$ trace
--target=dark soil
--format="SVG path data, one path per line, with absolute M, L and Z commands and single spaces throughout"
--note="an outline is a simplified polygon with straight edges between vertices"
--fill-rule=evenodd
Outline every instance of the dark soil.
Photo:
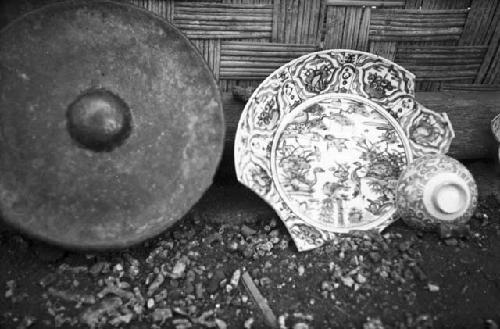
M 468 234 L 444 239 L 435 233 L 421 233 L 408 228 L 402 222 L 397 222 L 384 231 L 383 235 L 345 236 L 315 251 L 298 253 L 285 229 L 272 210 L 252 193 L 241 186 L 217 183 L 182 221 L 156 238 L 126 251 L 90 254 L 68 252 L 30 240 L 10 231 L 3 231 L 0 240 L 0 278 L 5 290 L 0 296 L 0 328 L 102 327 L 110 328 L 267 328 L 263 315 L 238 277 L 247 270 L 279 321 L 282 328 L 497 328 L 500 318 L 500 204 L 494 196 L 482 197 Z

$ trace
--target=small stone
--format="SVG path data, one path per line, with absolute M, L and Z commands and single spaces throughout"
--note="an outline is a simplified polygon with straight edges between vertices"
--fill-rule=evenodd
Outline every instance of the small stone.
M 241 229 L 240 230 L 243 236 L 248 237 L 256 234 L 257 232 L 257 231 L 251 228 L 246 225 L 242 225 Z
M 105 262 L 98 262 L 94 264 L 89 268 L 89 273 L 96 276 L 102 272 L 106 265 L 109 267 L 109 264 Z
M 153 296 L 153 295 L 158 289 L 164 281 L 164 277 L 161 272 L 156 277 L 154 281 L 149 285 L 147 293 L 148 296 Z
M 253 325 L 253 324 L 255 321 L 253 317 L 251 317 L 247 319 L 244 323 L 244 328 L 247 329 L 252 329 Z
M 7 289 L 4 296 L 6 297 L 4 298 L 9 298 L 13 296 L 14 295 L 14 291 L 16 287 L 16 283 L 15 280 L 10 280 L 6 282 Z
M 268 287 L 270 286 L 272 281 L 271 280 L 269 277 L 262 277 L 259 281 L 260 286 L 264 287 Z
M 233 273 L 233 275 L 230 281 L 230 284 L 234 287 L 238 286 L 239 281 L 241 276 L 241 271 L 242 270 L 238 269 Z
M 365 283 L 367 280 L 367 278 L 360 273 L 358 273 L 356 279 L 357 282 L 361 284 Z
M 239 247 L 239 246 L 238 242 L 234 241 L 231 241 L 227 246 L 227 250 L 231 252 L 233 252 L 238 251 Z
M 354 286 L 355 283 L 351 276 L 345 276 L 347 277 L 342 277 L 341 280 L 343 284 L 350 288 Z
M 119 263 L 115 265 L 113 269 L 114 271 L 115 272 L 119 272 L 117 273 L 123 272 L 123 265 Z
M 305 272 L 305 268 L 304 265 L 300 264 L 297 268 L 298 274 L 299 276 L 303 276 Z
M 301 322 L 299 322 L 294 324 L 293 329 L 309 329 L 309 325 L 307 323 Z
M 374 263 L 378 263 L 380 261 L 381 257 L 379 253 L 377 252 L 370 252 L 370 255 L 369 253 L 370 258 Z
M 414 275 L 412 271 L 409 269 L 405 269 L 403 273 L 404 279 L 409 281 L 414 279 Z
M 43 277 L 39 282 L 39 283 L 42 288 L 45 288 L 51 285 L 57 281 L 57 276 L 56 274 L 51 272 Z
M 152 320 L 155 322 L 160 322 L 160 326 L 161 325 L 168 319 L 173 317 L 173 313 L 171 309 L 169 308 L 156 308 L 152 314 Z
M 384 329 L 384 326 L 382 322 L 379 318 L 372 318 L 368 317 L 366 321 L 363 325 L 363 329 Z
M 458 245 L 458 240 L 454 238 L 451 238 L 444 240 L 444 243 L 449 246 L 454 246 Z
M 215 323 L 218 329 L 227 329 L 227 325 L 223 320 L 215 318 Z
M 322 281 L 321 286 L 321 290 L 324 291 L 332 291 L 333 289 L 333 287 L 330 282 L 326 281 Z
M 36 321 L 36 317 L 27 315 L 26 317 L 25 315 L 19 324 L 16 328 L 17 329 L 27 329 L 31 327 Z
M 213 294 L 220 288 L 220 282 L 226 278 L 224 272 L 220 269 L 216 269 L 213 276 L 212 277 L 209 281 L 206 289 L 208 293 Z
M 486 320 L 485 321 L 485 328 L 488 329 L 499 329 L 499 327 L 497 323 L 493 320 L 492 319 L 488 319 Z
M 172 270 L 172 272 L 170 276 L 175 279 L 182 277 L 184 275 L 185 269 L 186 269 L 188 260 L 187 257 L 183 257 L 177 261 Z
M 423 281 L 427 280 L 427 276 L 423 270 L 422 270 L 420 266 L 417 265 L 413 267 L 413 270 L 418 280 Z
M 399 250 L 403 252 L 408 250 L 409 249 L 411 245 L 411 241 L 405 241 L 401 243 L 398 246 Z
M 427 287 L 430 292 L 438 292 L 440 289 L 438 285 L 432 283 L 428 283 Z
M 253 258 L 254 252 L 252 248 L 250 247 L 248 247 L 243 250 L 243 256 L 248 259 L 249 259 Z
M 213 244 L 213 243 L 222 241 L 222 235 L 220 233 L 216 232 L 208 236 L 205 241 L 209 245 Z
M 203 287 L 202 283 L 197 283 L 195 286 L 195 292 L 196 296 L 198 299 L 202 299 L 203 297 Z

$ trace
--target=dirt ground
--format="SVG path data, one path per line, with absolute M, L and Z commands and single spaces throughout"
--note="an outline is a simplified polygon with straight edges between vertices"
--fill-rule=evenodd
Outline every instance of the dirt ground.
M 423 233 L 412 230 L 399 221 L 392 225 L 380 235 L 341 236 L 335 241 L 315 251 L 298 253 L 281 222 L 267 205 L 252 193 L 226 177 L 219 177 L 203 198 L 186 217 L 173 227 L 154 239 L 126 251 L 89 254 L 68 252 L 33 241 L 9 230 L 3 230 L 0 239 L 0 281 L 4 289 L 0 295 L 0 328 L 7 328 L 101 328 L 268 328 L 274 316 L 280 328 L 498 328 L 500 320 L 500 204 L 487 188 L 482 189 L 480 204 L 468 230 L 454 237 L 441 237 L 435 233 Z M 244 283 L 243 276 L 250 277 L 270 308 L 266 318 Z M 492 187 L 493 180 L 478 175 L 478 183 Z M 478 171 L 491 174 L 491 170 L 479 166 Z

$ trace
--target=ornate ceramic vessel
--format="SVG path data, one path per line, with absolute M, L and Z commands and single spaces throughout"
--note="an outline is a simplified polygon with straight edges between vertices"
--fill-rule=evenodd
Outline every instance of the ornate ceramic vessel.
M 491 121 L 491 129 L 494 136 L 497 142 L 500 143 L 500 114 L 497 114 Z M 497 154 L 498 159 L 500 160 L 500 146 L 499 146 Z
M 500 114 L 497 114 L 491 121 L 491 129 L 496 141 L 500 143 Z
M 397 201 L 398 213 L 407 224 L 420 229 L 429 230 L 437 229 L 441 225 L 447 225 L 458 226 L 467 223 L 473 214 L 477 203 L 477 187 L 471 173 L 461 164 L 457 160 L 444 155 L 436 154 L 421 157 L 406 167 L 399 179 L 397 187 Z
M 249 100 L 241 116 L 235 140 L 235 166 L 239 181 L 257 193 L 274 208 L 287 227 L 299 250 L 306 250 L 319 246 L 335 234 L 361 230 L 381 230 L 392 222 L 396 208 L 394 203 L 396 182 L 400 172 L 411 159 L 425 154 L 447 152 L 454 134 L 446 114 L 438 114 L 423 107 L 414 100 L 414 75 L 398 65 L 372 54 L 348 50 L 329 50 L 305 55 L 279 68 L 260 85 Z

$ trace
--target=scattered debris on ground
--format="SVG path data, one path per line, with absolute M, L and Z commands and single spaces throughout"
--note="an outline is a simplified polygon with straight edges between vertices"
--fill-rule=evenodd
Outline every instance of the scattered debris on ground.
M 157 238 L 135 248 L 120 252 L 85 254 L 44 251 L 48 256 L 40 260 L 39 252 L 33 252 L 33 242 L 6 231 L 0 239 L 4 251 L 0 256 L 4 269 L 0 275 L 6 288 L 0 300 L 0 327 L 31 328 L 75 327 L 88 328 L 255 328 L 364 328 L 412 328 L 453 327 L 465 321 L 467 327 L 499 328 L 500 310 L 494 311 L 494 300 L 500 306 L 500 264 L 493 262 L 500 254 L 499 204 L 494 199 L 482 202 L 468 232 L 439 234 L 415 232 L 400 224 L 393 225 L 381 235 L 363 233 L 353 236 L 342 236 L 321 248 L 310 252 L 298 253 L 281 223 L 274 216 L 237 222 L 213 222 L 195 209 L 180 223 Z M 485 318 L 470 318 L 482 316 L 473 303 L 483 308 Z M 450 312 L 459 316 L 450 324 Z

